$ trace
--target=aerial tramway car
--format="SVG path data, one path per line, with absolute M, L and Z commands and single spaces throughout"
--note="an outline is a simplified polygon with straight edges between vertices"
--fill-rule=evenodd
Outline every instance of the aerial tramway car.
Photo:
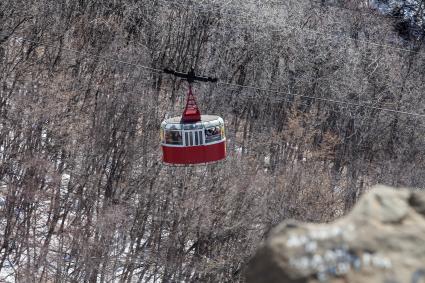
M 201 115 L 192 90 L 192 83 L 195 81 L 216 82 L 218 79 L 196 76 L 193 69 L 187 73 L 181 73 L 166 69 L 164 72 L 187 80 L 189 84 L 189 90 L 185 109 L 181 117 L 180 116 L 167 119 L 161 123 L 161 144 L 163 155 L 163 162 L 167 164 L 176 165 L 187 165 L 204 164 L 218 161 L 226 158 L 226 141 L 224 127 L 224 122 L 221 117 L 213 115 Z

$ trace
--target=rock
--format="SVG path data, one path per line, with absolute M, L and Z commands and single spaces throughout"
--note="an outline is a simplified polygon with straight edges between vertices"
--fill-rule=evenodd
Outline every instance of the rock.
M 366 282 L 393 283 L 402 282 L 421 283 L 425 282 L 425 193 L 406 190 L 398 190 L 378 185 L 362 197 L 349 215 L 329 224 L 305 224 L 290 222 L 284 223 L 276 227 L 248 264 L 245 271 L 247 283 L 265 282 L 269 283 L 280 282 Z

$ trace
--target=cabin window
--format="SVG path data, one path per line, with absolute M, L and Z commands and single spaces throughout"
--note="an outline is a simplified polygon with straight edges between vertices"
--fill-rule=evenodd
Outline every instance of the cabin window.
M 209 143 L 222 140 L 222 131 L 220 126 L 213 126 L 215 127 L 210 127 L 205 129 L 205 142 L 208 143 Z
M 166 144 L 178 145 L 182 145 L 183 143 L 181 131 L 170 130 L 166 130 L 165 133 L 165 138 Z

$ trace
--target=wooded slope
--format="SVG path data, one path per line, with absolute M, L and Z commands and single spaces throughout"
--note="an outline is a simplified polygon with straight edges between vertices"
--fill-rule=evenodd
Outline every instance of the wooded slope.
M 404 40 L 394 28 L 394 18 L 379 15 L 353 1 L 338 8 L 311 1 L 206 1 L 201 3 L 181 1 L 88 1 L 7 0 L 0 2 L 0 218 L 0 281 L 39 282 L 215 282 L 240 281 L 243 265 L 269 230 L 283 219 L 294 218 L 309 221 L 328 221 L 349 211 L 362 192 L 372 184 L 381 183 L 397 186 L 424 187 L 424 74 L 425 56 L 421 38 Z M 194 85 L 202 112 L 222 116 L 226 121 L 229 157 L 225 162 L 203 167 L 178 168 L 162 166 L 159 142 L 159 125 L 163 118 L 181 114 L 187 84 L 155 71 L 167 67 L 186 72 L 193 65 L 199 73 L 217 77 L 221 83 Z

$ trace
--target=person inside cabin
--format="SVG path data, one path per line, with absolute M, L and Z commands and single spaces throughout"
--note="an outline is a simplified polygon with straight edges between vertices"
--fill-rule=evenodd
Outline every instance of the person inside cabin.
M 211 136 L 211 132 L 210 129 L 205 129 L 205 136 L 207 137 Z
M 165 132 L 165 140 L 167 144 L 169 144 L 173 141 L 172 140 L 171 132 L 167 130 Z
M 178 131 L 173 131 L 172 133 L 173 137 L 172 140 L 173 138 L 173 143 L 176 144 L 182 144 L 182 136 L 180 132 Z
M 221 131 L 219 126 L 215 126 L 217 127 L 212 127 L 205 130 L 206 138 L 206 142 L 208 142 L 219 141 L 221 138 Z
M 172 125 L 169 129 L 165 131 L 165 139 L 167 144 L 171 144 L 180 145 L 182 144 L 182 137 L 181 133 L 175 125 Z
M 182 137 L 180 131 L 173 131 L 167 130 L 165 134 L 165 139 L 167 144 L 182 144 Z

